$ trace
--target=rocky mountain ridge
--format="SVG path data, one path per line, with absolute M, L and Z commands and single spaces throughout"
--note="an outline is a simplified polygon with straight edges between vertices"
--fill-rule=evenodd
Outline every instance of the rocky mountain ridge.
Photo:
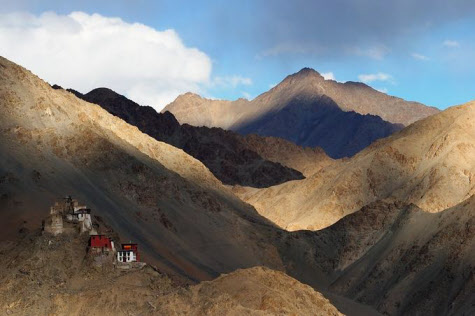
M 300 71 L 285 78 L 281 83 L 250 101 L 242 99 L 231 101 L 204 99 L 197 95 L 189 93 L 180 96 L 163 110 L 172 112 L 180 123 L 186 123 L 197 126 L 219 127 L 238 132 L 245 135 L 252 133 L 264 136 L 273 136 L 283 138 L 305 147 L 321 147 L 333 158 L 352 156 L 378 139 L 386 137 L 408 125 L 420 119 L 439 112 L 436 108 L 428 107 L 416 102 L 410 102 L 381 93 L 364 84 L 351 82 L 343 83 L 325 79 L 313 69 L 304 68 Z
M 304 178 L 300 172 L 281 165 L 277 162 L 265 160 L 251 148 L 247 147 L 235 133 L 217 128 L 196 127 L 186 124 L 180 125 L 171 112 L 158 113 L 151 107 L 141 106 L 107 88 L 97 88 L 84 95 L 76 91 L 70 91 L 83 100 L 99 105 L 112 114 L 137 127 L 143 132 L 154 138 L 179 148 L 205 164 L 215 176 L 225 184 L 232 185 L 242 185 L 254 187 L 266 187 L 292 180 Z

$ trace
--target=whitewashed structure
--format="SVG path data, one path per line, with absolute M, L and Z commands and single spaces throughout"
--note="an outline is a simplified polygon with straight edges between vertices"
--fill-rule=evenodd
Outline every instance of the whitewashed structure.
M 127 262 L 125 263 L 136 262 L 137 260 L 137 258 L 135 254 L 132 250 L 127 250 L 129 251 L 118 251 L 117 254 L 117 261 L 120 262 Z

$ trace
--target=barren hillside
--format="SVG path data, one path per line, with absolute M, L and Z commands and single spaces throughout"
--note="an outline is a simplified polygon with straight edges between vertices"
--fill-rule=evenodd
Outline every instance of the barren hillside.
M 1 239 L 15 237 L 17 228 L 25 220 L 28 227 L 37 227 L 53 202 L 60 196 L 73 195 L 99 213 L 123 238 L 134 240 L 143 245 L 147 259 L 164 270 L 193 279 L 207 279 L 243 267 L 262 265 L 282 269 L 282 264 L 276 249 L 267 241 L 256 243 L 261 235 L 259 226 L 269 226 L 251 207 L 241 202 L 201 163 L 177 148 L 155 140 L 96 105 L 84 102 L 65 90 L 53 90 L 49 85 L 26 70 L 2 58 L 0 62 L 0 115 L 2 134 L 0 138 L 0 210 L 5 220 L 0 231 Z
M 0 272 L 0 313 L 8 315 L 197 315 L 282 315 L 311 314 L 324 316 L 331 315 L 341 315 L 335 307 L 319 293 L 283 273 L 261 267 L 239 270 L 227 275 L 223 275 L 215 280 L 188 287 L 178 284 L 149 265 L 140 270 L 115 270 L 112 265 L 94 266 L 92 258 L 86 251 L 88 235 L 41 235 L 37 229 L 30 233 L 23 231 L 20 241 L 0 244 L 2 268 Z
M 336 293 L 364 304 L 372 306 L 385 315 L 471 315 L 475 313 L 475 276 L 473 272 L 475 265 L 475 198 L 473 197 L 452 208 L 439 213 L 427 213 L 413 205 L 409 205 L 399 202 L 377 201 L 346 217 L 330 227 L 317 232 L 299 231 L 285 237 L 288 251 L 292 248 L 303 249 L 307 248 L 306 262 L 321 268 L 328 277 L 327 284 L 331 293 Z M 291 274 L 296 276 L 303 271 L 295 271 Z
M 335 164 L 304 180 L 296 181 L 262 190 L 248 190 L 240 195 L 247 201 L 256 207 L 259 212 L 279 225 L 291 230 L 302 229 L 317 229 L 325 227 L 333 223 L 343 216 L 348 214 L 373 201 L 385 198 L 391 198 L 415 204 L 426 212 L 437 212 L 453 206 L 463 201 L 475 193 L 473 178 L 475 166 L 471 161 L 475 153 L 475 101 L 463 105 L 454 107 L 415 123 L 395 135 L 379 141 L 352 158 Z

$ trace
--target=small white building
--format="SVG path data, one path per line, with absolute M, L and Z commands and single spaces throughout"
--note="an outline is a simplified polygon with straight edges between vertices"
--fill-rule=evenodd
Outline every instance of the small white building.
M 140 259 L 138 248 L 138 244 L 136 243 L 127 243 L 121 245 L 121 249 L 117 253 L 117 262 L 122 263 L 138 262 Z
M 86 208 L 82 208 L 78 209 L 75 209 L 72 213 L 68 214 L 67 215 L 67 219 L 68 221 L 77 222 L 82 222 L 86 220 L 90 220 L 91 217 L 90 212 L 91 214 L 91 210 Z
M 133 250 L 123 250 L 117 252 L 117 261 L 119 262 L 123 262 L 127 263 L 132 262 L 136 262 L 137 260 L 136 254 L 135 254 Z

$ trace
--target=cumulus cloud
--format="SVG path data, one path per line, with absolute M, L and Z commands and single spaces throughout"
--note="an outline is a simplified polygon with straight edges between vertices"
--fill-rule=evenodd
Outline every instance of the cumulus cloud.
M 212 65 L 209 57 L 197 49 L 185 46 L 177 33 L 172 29 L 160 31 L 139 23 L 128 23 L 118 18 L 105 17 L 98 14 L 88 14 L 81 12 L 74 12 L 68 15 L 61 15 L 49 12 L 38 16 L 25 13 L 14 13 L 0 14 L 0 54 L 24 66 L 51 83 L 56 83 L 64 87 L 70 87 L 83 92 L 102 86 L 111 88 L 142 104 L 152 105 L 159 110 L 174 99 L 178 94 L 188 91 L 200 92 L 200 87 L 209 83 Z
M 321 74 L 324 79 L 327 80 L 336 80 L 333 72 L 325 72 L 327 73 L 323 73 Z
M 443 43 L 444 46 L 447 47 L 455 48 L 456 47 L 460 47 L 460 43 L 458 41 L 452 40 L 445 40 Z
M 388 81 L 392 80 L 392 76 L 388 74 L 379 72 L 380 73 L 370 74 L 362 74 L 358 76 L 358 79 L 363 82 L 366 83 L 370 83 L 376 81 Z
M 430 59 L 426 56 L 421 54 L 416 53 L 412 53 L 411 56 L 415 59 L 423 61 L 426 61 Z

